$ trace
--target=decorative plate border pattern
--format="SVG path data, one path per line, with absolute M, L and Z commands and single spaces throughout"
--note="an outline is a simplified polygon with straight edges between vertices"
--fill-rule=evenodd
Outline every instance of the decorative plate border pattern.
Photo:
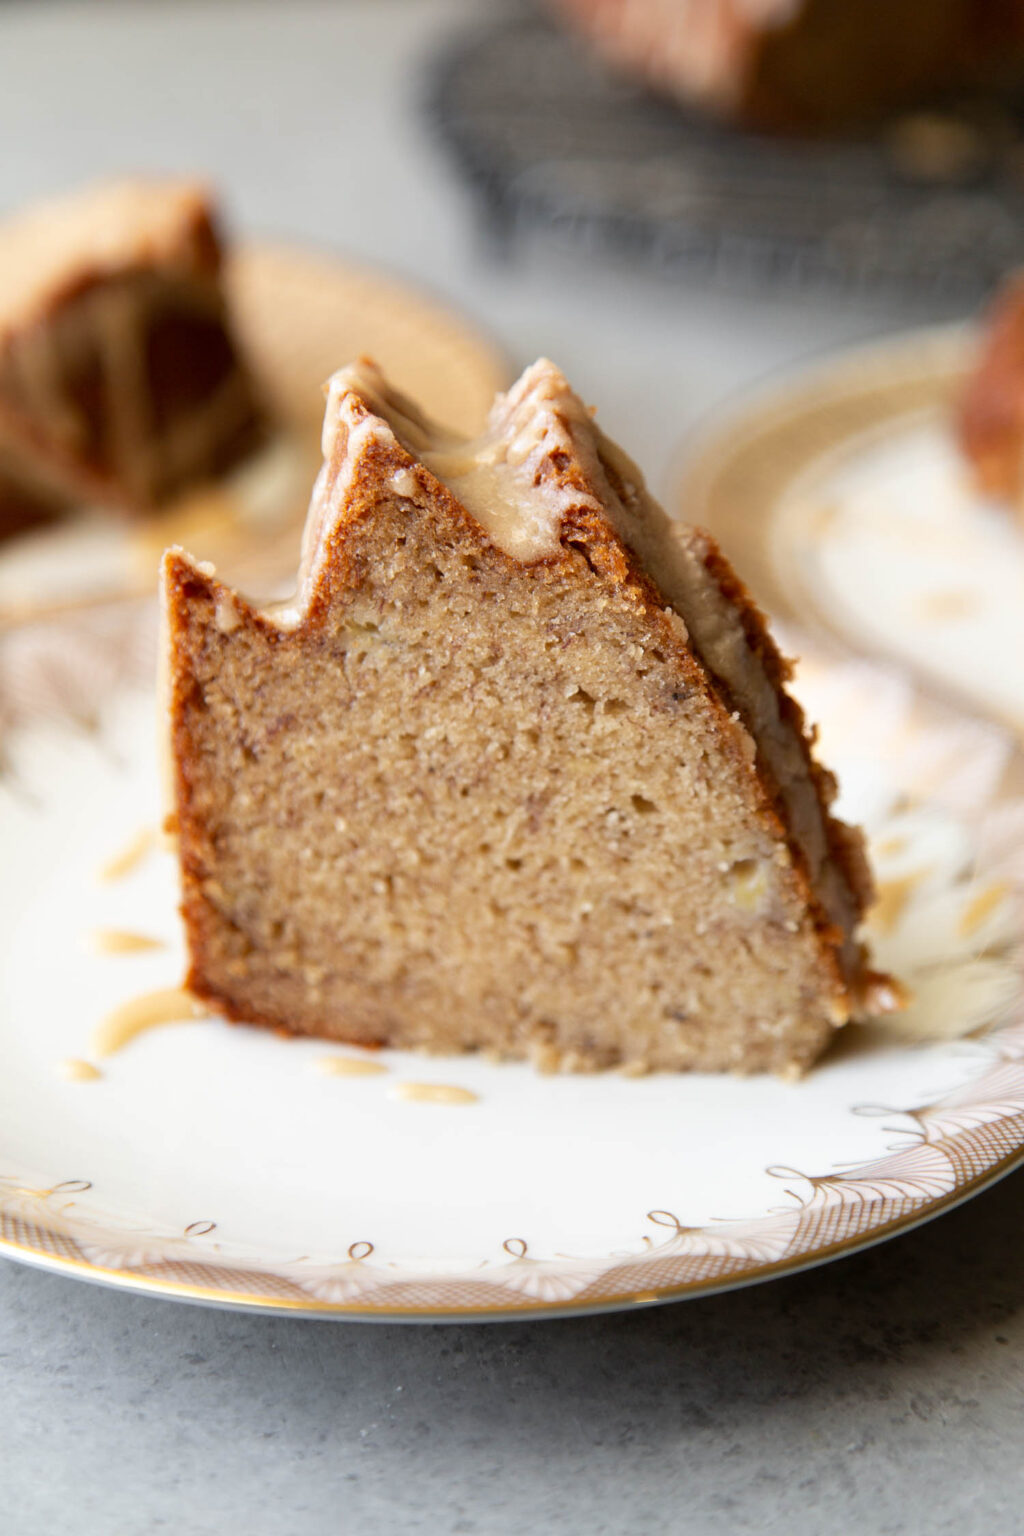
M 32 1189 L 0 1176 L 0 1253 L 41 1266 L 134 1290 L 208 1303 L 329 1316 L 438 1320 L 576 1313 L 672 1300 L 760 1281 L 847 1254 L 933 1218 L 1024 1163 L 1024 1027 L 1024 1020 L 989 1037 L 994 1063 L 969 1089 L 913 1110 L 878 1110 L 910 1120 L 903 1144 L 875 1162 L 815 1176 L 777 1168 L 788 1203 L 770 1216 L 697 1228 L 683 1226 L 671 1212 L 650 1211 L 647 1220 L 670 1235 L 637 1255 L 588 1260 L 534 1261 L 523 1238 L 508 1238 L 493 1264 L 456 1275 L 414 1277 L 373 1263 L 371 1242 L 353 1242 L 341 1263 L 316 1267 L 297 1264 L 270 1270 L 224 1254 L 223 1259 L 201 1252 L 199 1240 L 216 1230 L 211 1222 L 195 1222 L 177 1236 L 139 1235 L 118 1245 L 108 1233 L 91 1235 L 73 1211 L 74 1197 L 90 1188 L 85 1180 L 69 1180 L 47 1189 Z
M 1019 987 L 1012 1006 L 979 1044 L 989 1063 L 971 1084 L 924 1106 L 861 1106 L 859 1112 L 893 1119 L 896 1139 L 885 1156 L 857 1166 L 811 1174 L 783 1167 L 768 1169 L 781 1181 L 779 1208 L 748 1220 L 687 1227 L 671 1211 L 649 1210 L 642 1250 L 589 1258 L 533 1259 L 528 1236 L 510 1235 L 492 1261 L 459 1273 L 424 1272 L 375 1262 L 371 1233 L 353 1242 L 337 1262 L 268 1263 L 217 1241 L 215 1213 L 203 1212 L 180 1233 L 144 1231 L 93 1213 L 78 1202 L 92 1187 L 82 1170 L 47 1188 L 12 1173 L 0 1173 L 0 1253 L 55 1270 L 138 1291 L 212 1304 L 344 1318 L 458 1320 L 580 1313 L 676 1299 L 759 1281 L 854 1251 L 937 1215 L 1024 1162 L 1024 998 Z M 125 604 L 86 612 L 60 623 L 31 624 L 0 638 L 0 727 L 10 729 L 47 719 L 77 730 L 99 729 L 101 700 L 114 688 L 136 684 L 151 677 L 154 616 L 152 604 Z M 962 807 L 999 817 L 997 834 L 988 829 L 992 865 L 1024 889 L 1024 802 L 993 795 L 1010 761 L 1008 744 L 985 726 L 924 727 L 922 767 L 933 771 L 945 753 L 963 757 L 963 730 L 982 733 L 975 759 L 952 791 Z

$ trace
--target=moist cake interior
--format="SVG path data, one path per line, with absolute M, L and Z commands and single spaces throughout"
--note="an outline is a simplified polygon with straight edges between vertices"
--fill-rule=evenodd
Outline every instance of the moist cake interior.
M 853 933 L 870 888 L 859 837 L 827 813 L 834 782 L 811 761 L 799 710 L 781 687 L 786 672 L 753 605 L 707 535 L 673 527 L 645 493 L 638 470 L 599 433 L 557 369 L 542 361 L 497 402 L 485 437 L 471 445 L 434 429 L 367 364 L 334 376 L 326 405 L 323 468 L 310 506 L 297 601 L 262 613 L 178 550 L 164 561 L 174 824 L 180 840 L 191 987 L 234 1018 L 345 1040 L 446 1050 L 483 1049 L 563 1068 L 801 1070 L 856 1008 L 886 999 Z

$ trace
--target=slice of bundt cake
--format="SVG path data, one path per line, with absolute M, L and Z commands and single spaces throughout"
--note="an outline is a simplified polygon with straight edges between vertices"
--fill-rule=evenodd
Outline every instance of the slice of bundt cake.
M 486 436 L 469 443 L 434 428 L 367 363 L 331 379 L 323 434 L 324 464 L 312 498 L 295 605 L 260 612 L 177 549 L 163 566 L 173 815 L 180 846 L 191 990 L 233 1018 L 353 1042 L 456 1051 L 478 1047 L 563 1068 L 803 1069 L 872 991 L 884 1002 L 885 985 L 867 971 L 854 931 L 870 889 L 859 835 L 828 815 L 834 780 L 813 762 L 799 708 L 783 689 L 786 669 L 748 595 L 706 534 L 673 525 L 645 493 L 638 469 L 601 434 L 558 370 L 542 360 L 495 404 Z
M 984 320 L 976 356 L 957 405 L 956 424 L 958 443 L 970 466 L 978 493 L 1014 505 L 1024 517 L 1024 272 L 1016 272 L 1001 286 Z
M 191 484 L 225 469 L 261 441 L 265 425 L 250 376 L 238 352 L 220 279 L 221 253 L 206 189 L 190 181 L 158 180 L 108 182 L 34 207 L 0 224 L 0 533 L 46 511 L 89 502 L 146 510 Z

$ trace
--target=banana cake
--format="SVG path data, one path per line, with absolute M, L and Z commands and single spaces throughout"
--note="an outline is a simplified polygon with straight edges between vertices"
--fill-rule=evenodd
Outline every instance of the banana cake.
M 221 280 L 222 256 L 211 199 L 203 186 L 183 179 L 109 181 L 35 206 L 0 223 L 0 533 L 74 505 L 100 504 L 145 512 L 190 485 L 227 469 L 261 442 L 266 426 L 253 382 L 236 343 Z
M 799 707 L 785 689 L 787 669 L 749 596 L 707 533 L 673 524 L 646 493 L 639 470 L 604 436 L 556 367 L 540 360 L 495 404 L 484 436 L 467 442 L 431 424 L 365 360 L 330 379 L 323 432 L 324 463 L 312 496 L 294 601 L 260 610 L 179 549 L 168 550 L 162 570 L 171 814 L 180 853 L 189 988 L 231 1019 L 354 1043 L 455 1052 L 478 1048 L 552 1069 L 802 1071 L 854 1013 L 892 1004 L 892 987 L 869 969 L 855 931 L 872 889 L 859 833 L 829 815 L 836 783 L 814 759 Z

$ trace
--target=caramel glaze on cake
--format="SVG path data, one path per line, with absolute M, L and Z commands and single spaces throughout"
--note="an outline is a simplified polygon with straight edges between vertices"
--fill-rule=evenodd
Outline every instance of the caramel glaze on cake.
M 479 1048 L 560 1068 L 802 1070 L 855 1011 L 892 1003 L 892 987 L 868 970 L 854 931 L 871 891 L 860 835 L 828 815 L 835 781 L 813 761 L 799 708 L 782 686 L 788 673 L 755 606 L 707 534 L 674 526 L 646 494 L 638 469 L 602 435 L 556 368 L 539 362 L 494 407 L 487 435 L 469 444 L 434 429 L 366 363 L 331 380 L 324 427 L 324 465 L 310 506 L 296 605 L 260 612 L 177 549 L 166 554 L 163 575 L 173 814 L 180 844 L 190 989 L 232 1018 L 357 1043 L 452 1051 Z
M 42 513 L 86 502 L 146 511 L 192 483 L 223 471 L 258 444 L 265 430 L 261 408 L 234 339 L 221 283 L 221 254 L 208 195 L 201 186 L 187 181 L 128 181 L 103 184 L 33 208 L 0 224 L 0 531 L 9 531 Z
M 980 494 L 1011 503 L 1024 515 L 1024 274 L 1017 273 L 1008 280 L 998 294 L 984 323 L 979 351 L 958 403 L 956 427 L 960 446 L 969 463 Z

